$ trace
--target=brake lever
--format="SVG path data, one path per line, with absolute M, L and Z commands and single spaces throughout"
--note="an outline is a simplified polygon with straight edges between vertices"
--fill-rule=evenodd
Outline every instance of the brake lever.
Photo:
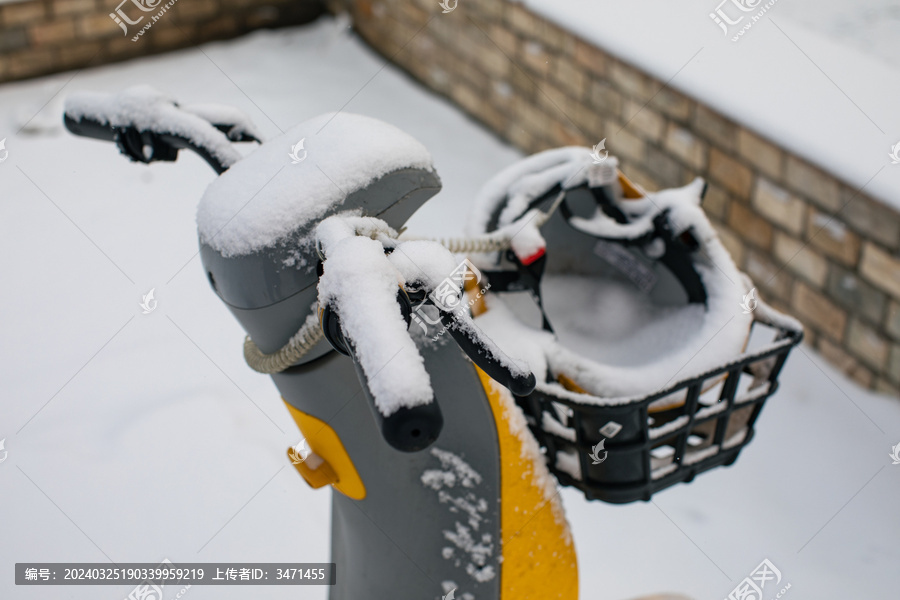
M 505 354 L 474 322 L 467 312 L 461 309 L 448 310 L 430 298 L 429 303 L 437 308 L 443 325 L 466 355 L 489 376 L 506 387 L 516 396 L 526 396 L 532 393 L 536 385 L 536 378 L 529 369 L 518 364 Z
M 403 241 L 391 254 L 391 262 L 406 277 L 408 290 L 412 290 L 417 300 L 423 300 L 437 309 L 442 324 L 462 350 L 480 368 L 493 379 L 510 389 L 515 395 L 524 396 L 531 394 L 536 385 L 536 378 L 527 366 L 523 366 L 509 357 L 474 323 L 462 301 L 465 292 L 462 284 L 468 276 L 466 270 L 475 267 L 468 261 L 448 270 L 454 261 L 450 252 L 431 241 Z M 444 280 L 428 280 L 429 273 L 448 273 Z M 433 252 L 437 247 L 443 251 L 438 253 Z M 421 252 L 416 251 L 416 246 L 420 248 Z M 415 261 L 410 254 L 417 256 Z

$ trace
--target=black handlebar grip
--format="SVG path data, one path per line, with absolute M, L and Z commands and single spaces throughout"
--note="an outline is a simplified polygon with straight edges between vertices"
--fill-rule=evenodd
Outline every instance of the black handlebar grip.
M 436 399 L 432 397 L 431 401 L 426 404 L 401 408 L 385 417 L 378 408 L 370 389 L 366 375 L 357 357 L 352 343 L 347 340 L 340 325 L 338 316 L 331 306 L 326 306 L 321 313 L 321 324 L 325 337 L 336 350 L 350 357 L 361 385 L 361 390 L 368 404 L 385 441 L 394 448 L 403 452 L 416 452 L 426 448 L 436 441 L 443 427 L 443 417 Z M 402 292 L 397 298 L 402 298 L 400 302 L 404 318 L 409 322 L 411 313 L 408 299 Z
M 116 141 L 117 132 L 116 129 L 107 124 L 86 118 L 74 119 L 67 114 L 64 114 L 64 125 L 67 130 L 76 135 L 100 140 L 113 142 Z

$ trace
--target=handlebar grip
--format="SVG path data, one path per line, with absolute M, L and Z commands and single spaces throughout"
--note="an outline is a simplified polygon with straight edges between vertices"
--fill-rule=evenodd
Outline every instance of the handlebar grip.
M 130 126 L 125 127 L 113 126 L 85 117 L 76 120 L 65 113 L 64 118 L 65 127 L 75 135 L 116 143 L 121 152 L 137 162 L 148 163 L 159 161 L 173 161 L 177 159 L 178 151 L 182 149 L 188 149 L 194 152 L 207 162 L 219 175 L 228 169 L 230 162 L 225 162 L 209 148 L 181 135 L 170 133 L 147 131 L 142 131 Z M 145 152 L 147 148 L 151 149 L 150 153 Z
M 325 337 L 336 350 L 350 357 L 361 385 L 361 390 L 368 404 L 385 441 L 394 448 L 402 452 L 415 452 L 426 448 L 436 441 L 443 427 L 443 417 L 436 399 L 432 398 L 429 403 L 410 407 L 402 407 L 387 416 L 383 415 L 376 405 L 374 397 L 369 387 L 366 375 L 356 355 L 353 344 L 346 338 L 340 325 L 339 317 L 332 307 L 327 305 L 323 310 L 321 316 L 321 324 Z M 407 298 L 406 303 L 400 302 L 404 318 L 409 322 L 411 309 Z M 406 298 L 404 294 L 397 297 Z
M 115 142 L 117 135 L 116 129 L 108 124 L 83 117 L 77 120 L 72 118 L 68 114 L 64 114 L 64 126 L 70 132 L 76 135 L 104 141 Z

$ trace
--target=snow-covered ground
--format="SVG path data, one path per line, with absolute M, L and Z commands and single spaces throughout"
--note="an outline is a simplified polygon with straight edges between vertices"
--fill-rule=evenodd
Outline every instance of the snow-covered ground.
M 850 3 L 837 0 L 643 0 L 635 3 L 611 0 L 523 0 L 527 6 L 625 60 L 639 66 L 673 88 L 687 93 L 846 181 L 889 204 L 900 208 L 900 166 L 892 165 L 888 153 L 900 140 L 900 113 L 896 106 L 900 90 L 900 70 L 896 45 L 900 35 L 900 8 L 893 0 L 866 0 Z M 726 18 L 740 23 L 727 27 L 727 36 L 709 16 L 720 7 Z M 734 43 L 731 38 L 763 9 L 765 13 Z M 735 6 L 739 4 L 756 9 L 744 13 Z
M 145 82 L 187 103 L 216 101 L 245 109 L 267 137 L 315 115 L 342 107 L 388 121 L 413 135 L 431 150 L 445 190 L 412 220 L 411 229 L 426 234 L 460 233 L 470 201 L 483 181 L 520 156 L 445 102 L 420 89 L 353 38 L 339 35 L 328 20 L 306 28 L 254 34 L 231 42 L 0 87 L 0 139 L 7 137 L 8 159 L 0 165 L 0 313 L 2 317 L 0 439 L 6 438 L 7 459 L 0 464 L 0 598 L 121 599 L 130 587 L 14 587 L 11 566 L 18 561 L 259 561 L 327 561 L 328 556 L 329 491 L 311 491 L 285 460 L 285 449 L 300 438 L 269 377 L 254 373 L 242 362 L 242 329 L 208 287 L 198 262 L 194 214 L 201 194 L 214 175 L 200 159 L 185 153 L 176 164 L 131 165 L 108 144 L 75 138 L 59 131 L 16 136 L 22 119 L 38 112 L 37 123 L 49 126 L 60 121 L 60 97 L 77 89 L 114 91 Z M 786 598 L 894 598 L 898 587 L 900 469 L 887 456 L 900 439 L 900 401 L 862 391 L 804 347 L 786 364 L 782 388 L 760 417 L 757 436 L 733 468 L 719 470 L 660 494 L 653 503 L 622 506 L 588 503 L 573 489 L 562 493 L 579 552 L 582 599 L 616 600 L 665 589 L 704 599 L 720 599 L 767 556 L 793 585 Z M 325 587 L 193 587 L 189 599 L 325 598 Z M 153 287 L 159 308 L 145 316 L 137 303 Z

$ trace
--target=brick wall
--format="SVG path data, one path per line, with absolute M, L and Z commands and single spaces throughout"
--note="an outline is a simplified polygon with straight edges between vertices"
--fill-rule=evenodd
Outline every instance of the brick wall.
M 134 43 L 131 37 L 170 0 L 143 0 L 144 6 L 154 6 L 157 10 L 144 13 L 129 1 L 120 6 L 125 14 L 132 22 L 143 16 L 143 22 L 128 27 L 128 36 L 109 15 L 118 9 L 121 0 L 29 0 L 0 5 L 0 82 L 115 61 L 194 45 L 207 40 L 229 38 L 259 27 L 302 23 L 312 20 L 322 12 L 322 2 L 314 0 L 178 0 Z
M 722 115 L 515 4 L 502 0 L 459 0 L 458 9 L 442 15 L 437 0 L 348 0 L 357 30 L 372 46 L 430 88 L 446 96 L 501 137 L 528 153 L 568 144 L 593 145 L 606 137 L 606 147 L 621 160 L 623 171 L 650 190 L 683 185 L 699 174 L 710 183 L 704 206 L 739 266 L 751 275 L 767 301 L 803 320 L 809 341 L 826 358 L 862 385 L 900 396 L 900 215 Z

